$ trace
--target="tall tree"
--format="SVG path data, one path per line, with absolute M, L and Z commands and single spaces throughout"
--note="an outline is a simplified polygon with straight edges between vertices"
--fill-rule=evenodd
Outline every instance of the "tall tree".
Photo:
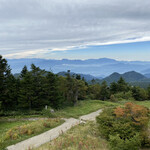
M 109 98 L 109 89 L 106 82 L 107 81 L 103 81 L 101 85 L 101 87 L 99 95 L 99 99 L 101 100 L 105 100 Z
M 122 77 L 121 76 L 117 83 L 118 85 L 118 92 L 127 92 L 129 89 L 128 85 Z
M 10 84 L 9 83 L 13 80 L 16 80 L 13 77 L 12 73 L 11 75 L 11 70 L 8 64 L 7 65 L 7 60 L 5 59 L 0 55 L 0 99 L 1 107 L 3 110 L 7 110 L 11 104 L 10 103 L 10 99 L 11 101 L 10 96 L 11 90 L 10 86 L 12 85 Z M 10 85 L 9 87 L 8 85 L 9 85 Z
M 62 93 L 60 92 L 58 87 L 59 85 L 58 81 L 59 81 L 57 76 L 51 72 L 48 72 L 46 76 L 46 80 L 45 87 L 46 88 L 45 91 L 48 102 L 48 104 L 52 107 L 57 109 L 62 107 L 64 102 L 64 99 Z
M 20 76 L 20 78 L 26 77 L 25 76 L 28 72 L 27 66 L 25 65 L 22 70 Z
M 148 86 L 147 91 L 147 97 L 150 101 L 150 86 Z
M 33 63 L 31 66 L 31 71 L 27 71 L 27 70 L 23 68 L 22 73 L 22 78 L 20 82 L 21 83 L 20 92 L 19 100 L 20 108 L 29 109 L 29 110 L 34 109 L 40 109 L 46 105 L 48 104 L 48 100 L 46 98 L 44 83 L 45 83 L 45 74 L 46 74 L 45 70 L 41 70 L 38 66 L 37 68 Z M 23 71 L 26 70 L 25 72 Z

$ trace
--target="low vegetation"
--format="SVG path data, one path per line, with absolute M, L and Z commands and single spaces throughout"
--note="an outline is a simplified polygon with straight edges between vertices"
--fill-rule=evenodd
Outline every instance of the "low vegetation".
M 26 139 L 41 133 L 46 131 L 59 125 L 64 122 L 62 121 L 64 120 L 56 119 L 45 119 L 47 120 L 30 121 L 32 122 L 27 121 L 23 122 L 2 122 L 4 123 L 0 124 L 4 126 L 0 126 L 0 134 L 1 132 L 0 139 L 0 149 L 2 149 L 9 145 L 13 144 Z
M 27 121 L 28 118 L 27 117 L 37 117 L 37 116 L 23 116 L 25 115 L 18 116 L 14 118 L 11 115 L 11 119 L 10 117 L 3 117 L 3 122 L 1 117 L 0 126 L 0 139 L 2 143 L 1 143 L 3 148 L 7 146 L 18 142 L 22 140 L 26 139 L 43 132 L 52 128 L 63 122 L 58 119 L 54 119 L 57 118 L 70 118 L 68 117 L 78 118 L 79 116 L 87 114 L 97 110 L 101 108 L 110 107 L 114 107 L 120 105 L 117 103 L 110 102 L 105 101 L 93 100 L 86 100 L 82 101 L 79 101 L 77 105 L 73 107 L 67 107 L 63 109 L 57 110 L 52 113 L 51 114 L 49 108 L 46 110 L 41 111 L 41 115 L 38 115 L 39 119 L 41 120 L 38 121 Z M 39 118 L 42 117 L 47 117 L 52 118 L 47 120 L 42 120 Z M 8 119 L 10 119 L 13 121 L 8 121 Z
M 150 145 L 150 141 L 148 129 L 149 117 L 150 112 L 149 109 L 143 106 L 134 104 L 132 103 L 126 103 L 123 107 L 117 106 L 119 107 L 104 110 L 97 118 L 98 127 L 99 131 L 100 134 L 109 141 L 110 146 L 112 150 L 138 150 L 141 146 L 144 147 L 149 147 Z
M 101 138 L 98 132 L 98 130 L 96 124 L 92 122 L 89 122 L 85 124 L 81 124 L 73 128 L 56 139 L 48 143 L 43 145 L 35 150 L 108 150 L 107 140 Z
M 55 112 L 55 116 L 59 117 L 63 117 L 70 118 L 68 117 L 78 118 L 79 116 L 87 114 L 95 111 L 101 108 L 110 107 L 118 106 L 120 104 L 116 103 L 115 103 L 107 101 L 91 100 L 83 100 L 85 101 L 80 101 L 77 106 L 73 107 L 67 107 L 58 111 Z

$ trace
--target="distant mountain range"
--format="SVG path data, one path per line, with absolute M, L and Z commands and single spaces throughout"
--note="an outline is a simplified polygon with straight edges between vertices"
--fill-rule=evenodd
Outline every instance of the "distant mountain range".
M 150 78 L 150 73 L 148 74 L 144 74 L 145 77 Z
M 27 65 L 28 68 L 30 68 L 30 66 L 33 62 L 36 66 L 38 66 L 42 69 L 44 69 L 56 73 L 69 70 L 72 72 L 83 74 L 89 74 L 96 77 L 105 77 L 115 72 L 117 72 L 120 74 L 131 71 L 135 71 L 146 75 L 150 74 L 150 61 L 119 61 L 112 59 L 104 58 L 100 58 L 102 59 L 98 59 L 78 60 L 67 60 L 69 59 L 56 60 L 36 59 L 8 59 L 8 63 L 12 69 L 12 72 L 15 73 L 19 73 L 22 69 L 24 65 Z
M 94 79 L 98 79 L 101 80 L 103 78 L 99 77 L 99 78 L 91 75 L 85 74 L 78 74 L 81 76 L 81 80 L 83 77 L 86 81 L 90 81 Z M 58 75 L 61 76 L 66 76 L 66 73 L 68 72 L 59 72 Z M 70 75 L 72 76 L 73 75 L 77 75 L 77 73 L 71 72 Z
M 101 80 L 104 81 L 105 81 L 109 84 L 113 82 L 117 82 L 120 78 L 121 76 L 126 82 L 130 83 L 131 82 L 143 82 L 147 81 L 150 82 L 150 79 L 141 74 L 134 71 L 129 71 L 131 72 L 127 72 L 123 74 L 116 73 L 116 72 L 107 77 Z
M 71 77 L 72 75 L 76 76 L 77 74 L 81 76 L 81 80 L 83 77 L 87 82 L 91 84 L 93 79 L 94 79 L 96 83 L 103 83 L 101 82 L 106 81 L 108 85 L 113 82 L 117 82 L 120 78 L 121 77 L 127 82 L 131 85 L 138 86 L 145 88 L 148 88 L 146 87 L 150 86 L 150 79 L 149 75 L 146 76 L 134 71 L 129 71 L 131 72 L 127 72 L 123 74 L 118 74 L 120 73 L 115 72 L 108 76 L 104 78 L 98 77 L 93 76 L 88 74 L 82 74 L 71 72 L 70 73 Z M 58 76 L 62 76 L 66 77 L 67 72 L 61 72 L 57 73 Z M 20 75 L 20 73 L 17 73 L 13 75 L 16 77 L 17 79 Z
M 139 86 L 145 88 L 147 88 L 150 84 L 150 78 L 143 75 L 139 73 L 134 71 L 129 71 L 131 72 L 127 72 L 123 74 L 118 74 L 120 73 L 115 72 L 108 76 L 102 79 L 103 78 L 98 78 L 91 75 L 80 74 L 81 78 L 84 77 L 84 78 L 87 82 L 92 83 L 92 82 L 90 81 L 94 79 L 96 83 L 103 83 L 101 82 L 106 81 L 108 85 L 113 82 L 117 82 L 120 78 L 121 77 L 127 82 L 132 85 Z M 61 76 L 66 76 L 66 72 L 59 72 L 58 75 Z M 71 72 L 70 74 L 72 75 L 76 75 L 76 73 Z

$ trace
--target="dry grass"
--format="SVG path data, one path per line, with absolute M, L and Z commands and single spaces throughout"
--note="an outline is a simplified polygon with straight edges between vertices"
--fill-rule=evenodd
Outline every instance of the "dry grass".
M 102 139 L 98 133 L 98 131 L 95 123 L 91 122 L 89 122 L 85 124 L 81 124 L 73 128 L 56 139 L 48 143 L 47 143 L 36 149 L 33 150 L 108 150 L 108 148 L 106 140 Z
M 50 119 L 34 121 L 30 123 L 22 125 L 16 126 L 13 127 L 8 130 L 4 133 L 2 134 L 4 135 L 0 136 L 0 149 L 4 149 L 6 146 L 17 143 L 18 142 L 26 139 L 41 133 L 46 131 L 59 125 L 63 123 L 64 121 L 58 118 L 54 119 Z

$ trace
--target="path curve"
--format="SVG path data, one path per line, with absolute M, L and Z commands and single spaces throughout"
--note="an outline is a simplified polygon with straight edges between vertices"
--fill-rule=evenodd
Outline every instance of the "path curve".
M 70 118 L 68 119 L 64 119 L 67 120 L 63 124 L 48 131 L 41 134 L 28 139 L 24 141 L 18 143 L 14 145 L 8 146 L 7 149 L 10 150 L 27 150 L 29 149 L 38 147 L 56 138 L 60 135 L 68 130 L 72 127 L 77 125 L 85 121 L 91 120 L 89 121 L 94 121 L 97 115 L 98 116 L 102 111 L 102 109 L 101 109 L 97 111 L 86 115 L 81 116 L 79 119 Z

